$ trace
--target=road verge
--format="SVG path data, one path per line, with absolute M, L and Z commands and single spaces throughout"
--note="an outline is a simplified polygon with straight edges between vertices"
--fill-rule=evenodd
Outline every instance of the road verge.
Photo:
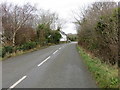
M 101 62 L 101 60 L 97 58 L 92 56 L 85 51 L 85 49 L 81 48 L 83 47 L 77 46 L 77 48 L 79 52 L 81 57 L 82 57 L 83 61 L 87 66 L 89 70 L 92 74 L 92 75 L 95 79 L 98 86 L 98 87 L 103 88 L 119 88 L 120 79 L 119 79 L 118 75 L 118 71 L 117 66 L 108 65 L 108 64 Z
M 15 52 L 14 52 L 10 54 L 8 54 L 3 58 L 0 57 L 0 61 L 1 59 L 2 61 L 7 59 L 8 58 L 17 56 L 25 54 L 39 50 L 49 47 L 50 46 L 43 46 L 41 47 L 37 47 L 29 50 L 21 51 L 23 50 Z

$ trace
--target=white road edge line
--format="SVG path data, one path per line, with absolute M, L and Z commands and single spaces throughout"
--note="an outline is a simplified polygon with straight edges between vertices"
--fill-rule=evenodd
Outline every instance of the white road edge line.
M 53 54 L 57 53 L 58 51 L 57 49 Z
M 49 59 L 50 59 L 51 56 L 48 57 L 43 61 L 39 64 L 38 63 L 38 68 L 40 66 Z
M 14 84 L 10 87 L 8 88 L 10 89 L 14 88 L 16 86 L 26 78 L 28 76 L 24 76 L 20 79 Z

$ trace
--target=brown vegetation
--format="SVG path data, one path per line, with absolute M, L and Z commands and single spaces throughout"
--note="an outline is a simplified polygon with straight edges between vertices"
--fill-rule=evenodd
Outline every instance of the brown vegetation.
M 75 22 L 78 31 L 78 35 L 79 45 L 80 45 L 85 48 L 89 51 L 91 52 L 96 56 L 102 59 L 103 61 L 114 65 L 115 64 L 118 62 L 118 8 L 116 3 L 114 2 L 95 2 L 81 13 L 82 17 L 78 15 L 79 18 L 75 18 L 76 20 L 76 24 Z
M 49 11 L 50 10 L 45 10 L 41 9 L 39 10 L 34 6 L 28 3 L 24 5 L 16 5 L 9 3 L 8 3 L 4 2 L 6 3 L 1 3 L 0 6 L 2 21 L 2 43 L 2 48 L 0 48 L 0 52 L 2 49 L 2 53 L 0 53 L 0 56 L 4 57 L 8 52 L 8 54 L 10 53 L 17 52 L 15 51 L 28 50 L 34 48 L 38 46 L 46 46 L 51 43 L 52 44 L 58 44 L 60 40 L 61 36 L 60 31 L 62 27 L 62 23 L 60 18 L 59 18 L 57 13 Z

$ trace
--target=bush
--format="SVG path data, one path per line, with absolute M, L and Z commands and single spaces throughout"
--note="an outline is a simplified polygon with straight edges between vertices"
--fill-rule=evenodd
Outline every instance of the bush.
M 21 51 L 22 49 L 22 47 L 20 45 L 19 47 L 15 47 L 15 51 Z
M 0 57 L 4 57 L 6 53 L 5 48 L 0 48 Z
M 11 46 L 6 46 L 2 48 L 0 48 L 0 57 L 4 57 L 6 54 L 7 53 L 13 53 L 14 52 L 14 48 Z
M 48 46 L 51 46 L 52 44 L 53 43 L 48 43 Z
M 13 53 L 14 51 L 14 47 L 10 46 L 5 46 L 4 48 L 6 53 Z
M 78 44 L 84 48 L 88 51 L 89 51 L 97 57 L 98 57 L 103 61 L 107 63 L 113 64 L 111 65 L 117 64 L 118 52 L 118 21 L 118 17 L 117 19 L 118 12 L 116 12 L 117 6 L 117 4 L 112 2 L 108 3 L 104 2 L 105 3 L 99 2 L 98 3 L 94 3 L 92 7 L 88 9 L 85 9 L 89 11 L 88 12 L 84 17 L 83 19 L 78 22 L 79 23 L 80 21 L 80 24 L 77 24 L 78 30 Z M 105 12 L 106 5 L 110 5 L 111 6 L 106 8 L 108 8 L 108 12 L 103 14 L 103 12 Z M 98 6 L 100 8 L 104 8 L 99 12 L 97 12 L 97 9 L 99 8 L 92 8 L 95 7 Z M 94 14 L 93 13 L 98 13 L 100 14 L 95 14 L 94 17 L 90 17 Z M 99 6 L 100 5 L 102 6 Z M 95 12 L 94 11 L 95 9 Z M 97 20 L 94 20 L 95 19 Z M 94 23 L 91 23 L 92 22 Z
M 6 51 L 5 48 L 2 48 L 0 52 L 1 52 L 1 57 L 4 57 L 6 55 Z
M 37 43 L 35 42 L 28 42 L 24 44 L 18 49 L 24 50 L 28 50 L 36 47 Z
M 6 46 L 2 48 L 0 48 L 0 57 L 4 57 L 8 52 L 8 54 L 11 53 L 18 51 L 23 50 L 23 51 L 35 48 L 36 47 L 38 43 L 36 42 L 28 42 L 26 43 L 21 46 L 16 47 L 10 46 Z

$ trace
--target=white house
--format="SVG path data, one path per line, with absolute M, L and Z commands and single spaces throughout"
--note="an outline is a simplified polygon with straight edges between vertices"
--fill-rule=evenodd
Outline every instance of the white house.
M 60 33 L 62 37 L 60 40 L 61 41 L 67 41 L 67 36 L 61 33 Z
M 67 41 L 67 35 L 62 31 L 60 31 L 60 33 L 62 37 L 60 40 L 61 41 Z

